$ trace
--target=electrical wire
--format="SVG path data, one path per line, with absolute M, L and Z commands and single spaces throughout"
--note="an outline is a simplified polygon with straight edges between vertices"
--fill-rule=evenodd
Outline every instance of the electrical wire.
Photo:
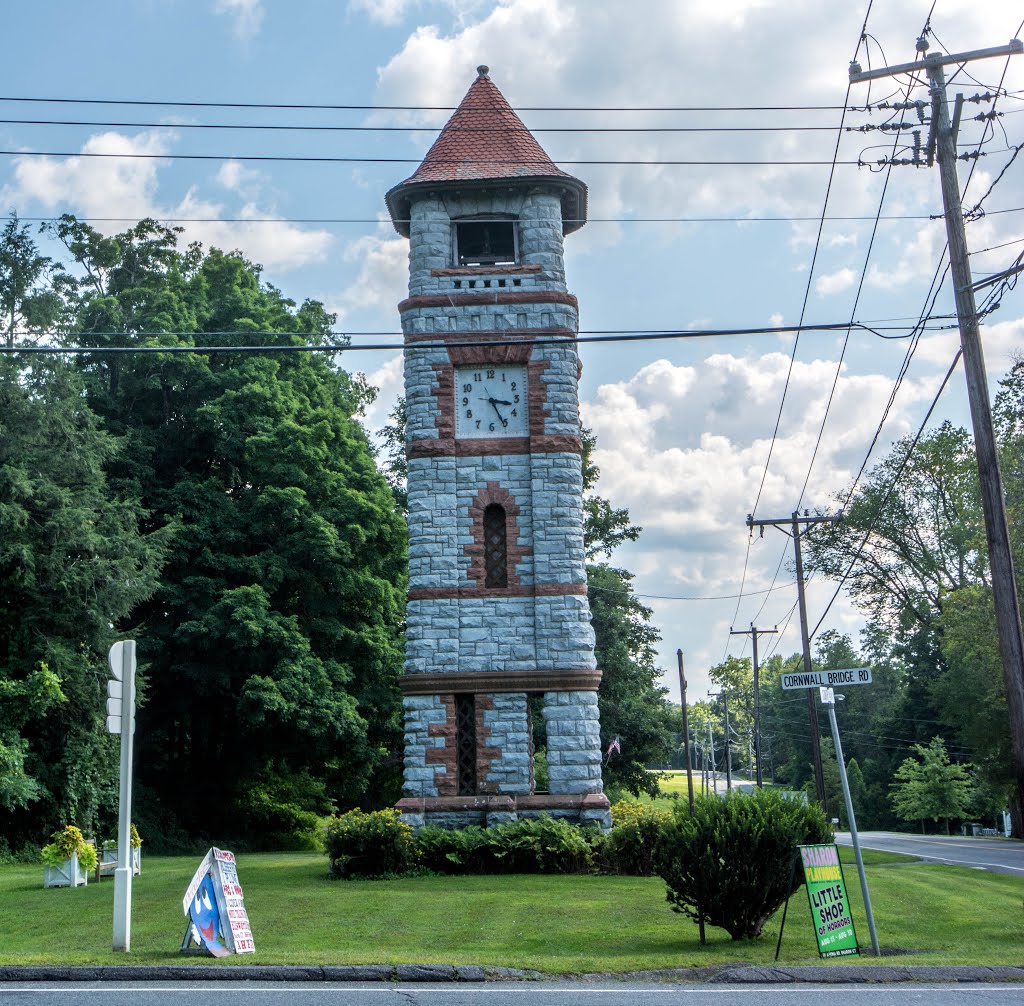
M 172 161 L 232 161 L 265 163 L 368 164 L 407 164 L 420 165 L 424 160 L 420 157 L 370 157 L 366 156 L 221 154 L 76 151 L 0 150 L 0 156 L 143 160 Z M 864 166 L 860 160 L 821 160 L 805 159 L 787 160 L 767 159 L 725 160 L 703 159 L 569 159 L 551 158 L 552 163 L 570 166 L 635 166 L 796 167 L 829 165 Z M 490 166 L 500 165 L 526 169 L 535 165 L 544 173 L 548 162 L 483 157 L 479 158 L 432 158 L 430 164 L 463 167 L 479 164 Z

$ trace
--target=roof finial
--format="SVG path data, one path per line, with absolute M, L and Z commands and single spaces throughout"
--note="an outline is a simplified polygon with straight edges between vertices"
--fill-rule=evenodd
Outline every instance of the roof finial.
M 487 77 L 489 73 L 489 66 L 482 64 L 477 67 L 478 76 L 482 77 Z

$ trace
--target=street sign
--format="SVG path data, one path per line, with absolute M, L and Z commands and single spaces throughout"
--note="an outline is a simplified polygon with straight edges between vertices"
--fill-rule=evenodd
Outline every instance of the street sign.
M 106 730 L 112 734 L 121 734 L 123 716 L 127 713 L 131 727 L 131 734 L 135 729 L 134 679 L 136 670 L 135 645 L 133 640 L 115 642 L 109 649 L 108 660 L 113 677 L 107 680 Z M 125 688 L 125 674 L 127 670 L 127 692 Z
M 126 640 L 115 643 L 109 650 L 108 661 L 113 677 L 107 681 L 106 724 L 108 732 L 121 735 L 118 816 L 118 860 L 114 876 L 113 950 L 130 951 L 131 889 L 132 874 L 130 836 L 133 749 L 132 740 L 135 728 L 135 679 L 136 673 L 135 640 Z
M 872 680 L 872 673 L 869 667 L 845 669 L 812 672 L 786 673 L 782 675 L 781 681 L 783 690 L 797 690 L 818 687 L 840 687 L 869 684 Z

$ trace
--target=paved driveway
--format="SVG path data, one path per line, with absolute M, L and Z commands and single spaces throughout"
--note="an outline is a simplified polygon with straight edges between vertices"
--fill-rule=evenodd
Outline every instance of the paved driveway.
M 860 843 L 863 848 L 901 853 L 945 864 L 966 866 L 995 872 L 1024 877 L 1024 842 L 1006 839 L 952 836 L 918 835 L 877 831 L 859 832 Z M 852 844 L 848 832 L 836 832 L 836 843 L 848 846 Z

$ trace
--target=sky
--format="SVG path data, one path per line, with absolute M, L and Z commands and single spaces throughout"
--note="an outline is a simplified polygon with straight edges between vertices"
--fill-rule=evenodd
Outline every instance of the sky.
M 397 302 L 406 294 L 408 246 L 387 219 L 383 193 L 412 172 L 482 64 L 554 161 L 589 185 L 589 223 L 566 240 L 567 283 L 579 299 L 581 333 L 763 329 L 759 334 L 582 344 L 581 414 L 597 436 L 598 491 L 645 529 L 639 540 L 615 553 L 664 637 L 658 654 L 672 698 L 678 698 L 675 650 L 684 650 L 691 702 L 707 694 L 709 669 L 729 654 L 750 655 L 749 640 L 729 628 L 784 628 L 761 642 L 761 655 L 800 649 L 790 540 L 774 528 L 751 538 L 744 519 L 787 517 L 794 509 L 835 507 L 862 465 L 894 388 L 945 246 L 938 168 L 879 165 L 887 155 L 908 156 L 909 136 L 867 129 L 904 114 L 878 105 L 928 96 L 909 76 L 848 87 L 848 67 L 855 54 L 864 69 L 909 62 L 930 11 L 931 51 L 959 52 L 1004 45 L 1021 30 L 1022 6 L 1005 0 L 880 0 L 839 4 L 817 0 L 295 0 L 114 0 L 98 5 L 57 2 L 11 5 L 3 13 L 6 70 L 0 90 L 0 209 L 34 225 L 68 211 L 113 234 L 145 216 L 181 223 L 185 239 L 244 253 L 290 298 L 323 300 L 353 342 L 342 363 L 381 389 L 365 420 L 371 432 L 383 425 L 401 390 L 401 354 L 355 347 L 398 340 Z M 965 102 L 958 144 L 985 155 L 959 165 L 965 206 L 985 205 L 966 230 L 976 280 L 1010 266 L 1024 246 L 1024 157 L 1009 163 L 1024 134 L 1024 55 L 949 67 L 950 93 L 972 97 L 1006 87 L 994 122 L 973 119 L 993 109 L 992 101 Z M 881 459 L 898 438 L 917 431 L 955 354 L 956 332 L 928 330 L 918 342 L 867 465 Z M 1024 299 L 1008 290 L 982 330 L 992 388 L 1024 346 Z M 929 423 L 968 423 L 963 372 L 957 368 Z M 842 594 L 820 625 L 858 637 L 864 615 Z M 836 585 L 812 578 L 807 593 L 811 627 L 819 621 Z M 793 334 L 777 328 L 867 322 L 888 339 L 861 329 Z M 931 313 L 949 315 L 953 298 L 946 278 Z

